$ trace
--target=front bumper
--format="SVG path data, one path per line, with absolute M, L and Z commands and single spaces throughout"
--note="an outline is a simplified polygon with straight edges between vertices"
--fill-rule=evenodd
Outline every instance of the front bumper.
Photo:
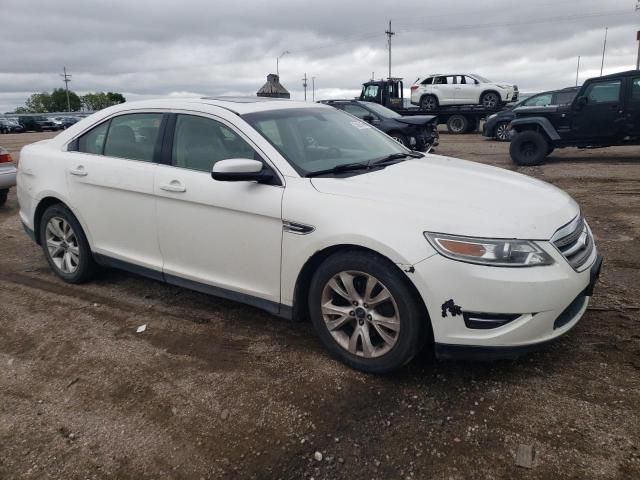
M 600 271 L 601 259 L 594 249 L 588 263 L 591 267 L 577 273 L 559 252 L 546 242 L 538 242 L 555 260 L 554 265 L 525 268 L 504 268 L 469 264 L 448 259 L 440 255 L 435 255 L 416 264 L 414 272 L 408 274 L 424 300 L 429 312 L 435 341 L 435 353 L 440 358 L 467 358 L 480 359 L 511 358 L 536 348 L 563 335 L 576 325 L 586 310 Z M 512 316 L 512 320 L 491 328 L 469 328 L 465 320 L 474 312 L 481 312 L 479 316 Z
M 16 185 L 16 178 L 17 170 L 14 165 L 8 164 L 11 166 L 4 166 L 0 167 L 0 189 L 8 189 Z

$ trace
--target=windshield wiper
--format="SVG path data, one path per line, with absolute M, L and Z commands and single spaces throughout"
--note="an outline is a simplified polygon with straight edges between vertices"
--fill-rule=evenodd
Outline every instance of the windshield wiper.
M 368 165 L 370 167 L 380 165 L 405 159 L 408 157 L 415 158 L 421 158 L 424 156 L 415 152 L 409 152 L 405 153 L 395 153 L 391 154 L 379 159 L 370 161 Z
M 308 173 L 304 176 L 309 178 L 326 174 L 332 174 L 344 172 L 348 171 L 361 170 L 367 170 L 371 167 L 366 163 L 350 163 L 340 165 L 327 169 L 326 169 Z

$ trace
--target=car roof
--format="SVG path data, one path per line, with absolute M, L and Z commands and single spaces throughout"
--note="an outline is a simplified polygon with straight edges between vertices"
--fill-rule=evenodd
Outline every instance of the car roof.
M 211 106 L 223 108 L 239 115 L 257 112 L 286 109 L 319 107 L 317 108 L 328 108 L 316 103 L 289 100 L 287 99 L 243 96 L 217 96 L 218 97 L 186 98 L 163 98 L 122 103 L 118 105 L 122 110 L 147 108 L 154 109 L 181 109 L 192 110 L 196 107 Z M 116 112 L 119 108 L 110 107 Z

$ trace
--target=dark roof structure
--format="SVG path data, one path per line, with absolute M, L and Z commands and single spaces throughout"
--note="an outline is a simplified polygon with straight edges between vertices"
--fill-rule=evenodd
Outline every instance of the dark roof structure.
M 259 97 L 282 98 L 290 99 L 290 94 L 286 88 L 281 84 L 279 80 L 279 76 L 275 74 L 267 74 L 267 82 L 258 90 L 257 95 Z

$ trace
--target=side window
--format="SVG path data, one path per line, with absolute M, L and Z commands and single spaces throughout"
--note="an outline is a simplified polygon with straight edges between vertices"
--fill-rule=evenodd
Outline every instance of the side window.
M 92 129 L 88 132 L 79 137 L 77 151 L 86 153 L 102 155 L 103 151 L 105 137 L 108 129 L 109 121 L 106 121 Z
M 464 83 L 472 85 L 476 84 L 476 80 L 468 76 L 464 76 Z
M 222 123 L 208 118 L 192 115 L 181 115 L 177 115 L 173 144 L 172 162 L 174 166 L 184 168 L 206 172 L 210 172 L 217 161 L 225 159 L 237 158 L 260 159 L 251 146 L 238 135 Z
M 441 77 L 437 77 L 434 83 L 437 84 L 447 84 L 447 77 L 443 76 Z
M 523 105 L 526 106 L 546 106 L 552 104 L 552 93 L 547 94 L 537 95 L 526 100 Z
M 361 107 L 357 105 L 347 104 L 343 106 L 344 111 L 345 111 L 361 119 L 363 119 L 367 116 L 372 116 L 372 114 L 368 111 L 362 107 Z
M 158 136 L 162 115 L 159 113 L 142 113 L 138 114 L 127 114 L 113 118 L 108 131 L 106 142 L 104 148 L 104 155 L 109 156 L 144 161 L 152 162 L 156 141 Z
M 364 98 L 372 99 L 376 99 L 378 95 L 379 87 L 376 85 L 370 85 L 365 88 L 364 94 Z
M 566 105 L 572 103 L 573 100 L 576 95 L 576 91 L 570 91 L 568 92 L 558 92 L 556 95 L 555 105 Z
M 621 86 L 621 79 L 601 82 L 593 83 L 588 87 L 586 94 L 589 100 L 589 103 L 611 103 L 619 101 Z
M 434 78 L 432 77 L 430 77 L 426 79 L 422 82 L 422 85 L 429 85 L 433 84 Z
M 632 83 L 631 100 L 634 101 L 640 101 L 640 77 L 632 79 Z

